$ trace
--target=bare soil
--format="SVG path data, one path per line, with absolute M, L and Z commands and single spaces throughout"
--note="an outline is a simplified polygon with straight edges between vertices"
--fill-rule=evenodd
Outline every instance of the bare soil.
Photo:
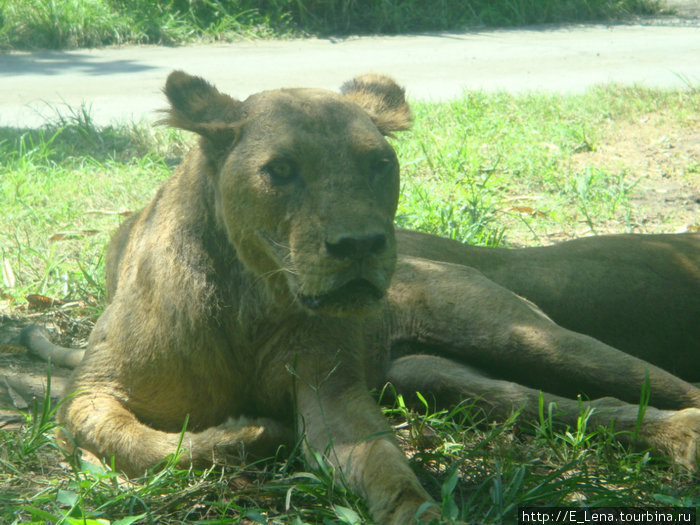
M 700 126 L 672 123 L 663 115 L 653 114 L 634 122 L 613 122 L 592 150 L 575 154 L 573 161 L 578 170 L 588 166 L 594 166 L 610 172 L 625 172 L 637 183 L 631 191 L 630 200 L 634 230 L 641 233 L 675 233 L 700 230 Z

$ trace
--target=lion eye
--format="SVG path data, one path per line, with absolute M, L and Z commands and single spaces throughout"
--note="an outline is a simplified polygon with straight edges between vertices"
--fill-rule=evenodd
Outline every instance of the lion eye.
M 395 167 L 395 163 L 393 159 L 389 157 L 380 157 L 373 160 L 371 164 L 371 170 L 374 175 L 378 175 L 383 174 L 392 173 Z
M 271 161 L 264 165 L 261 171 L 267 175 L 275 185 L 282 185 L 290 183 L 297 178 L 297 168 L 291 161 L 280 159 Z

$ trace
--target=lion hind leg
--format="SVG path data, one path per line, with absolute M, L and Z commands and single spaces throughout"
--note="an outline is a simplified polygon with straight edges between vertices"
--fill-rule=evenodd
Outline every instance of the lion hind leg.
M 394 283 L 390 289 L 388 298 L 401 325 L 401 340 L 415 342 L 431 351 L 463 363 L 476 364 L 505 378 L 563 396 L 574 397 L 581 391 L 593 398 L 612 395 L 629 403 L 637 403 L 641 386 L 648 380 L 651 394 L 650 406 L 666 409 L 700 408 L 700 390 L 669 372 L 585 335 L 570 331 L 554 323 L 529 302 L 487 279 L 474 269 L 403 257 L 398 265 Z
M 508 381 L 491 378 L 478 370 L 446 358 L 429 355 L 410 355 L 394 360 L 391 366 L 387 378 L 401 394 L 408 398 L 418 392 L 432 395 L 441 406 L 453 406 L 468 399 L 482 410 L 487 418 L 503 420 L 519 410 L 519 418 L 529 421 L 537 421 L 539 417 L 539 405 L 541 396 L 545 405 L 556 404 L 556 420 L 575 427 L 582 409 L 592 409 L 588 425 L 612 427 L 621 442 L 637 446 L 648 447 L 657 452 L 671 457 L 677 463 L 693 471 L 697 469 L 700 458 L 700 410 L 695 408 L 679 410 L 660 410 L 647 405 L 641 427 L 637 430 L 639 406 L 609 397 L 584 402 L 547 393 Z
M 215 462 L 239 462 L 249 455 L 256 457 L 267 457 L 275 454 L 278 447 L 291 441 L 292 432 L 283 425 L 272 420 L 262 419 L 229 421 L 201 432 L 164 432 L 145 425 L 115 397 L 108 394 L 98 394 L 78 395 L 67 399 L 59 416 L 64 428 L 59 431 L 59 442 L 63 448 L 70 451 L 78 447 L 84 448 L 103 458 L 114 457 L 115 467 L 131 476 L 142 475 L 146 470 L 159 464 L 169 456 L 179 453 L 176 464 L 178 468 L 203 468 Z

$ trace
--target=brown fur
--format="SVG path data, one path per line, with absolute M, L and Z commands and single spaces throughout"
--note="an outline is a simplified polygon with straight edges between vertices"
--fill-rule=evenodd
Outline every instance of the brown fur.
M 521 417 L 535 418 L 540 389 L 547 403 L 555 401 L 564 421 L 574 423 L 579 413 L 576 393 L 594 398 L 592 424 L 615 424 L 616 430 L 634 430 L 640 388 L 648 371 L 652 396 L 638 441 L 692 469 L 696 466 L 700 436 L 700 390 L 650 362 L 655 362 L 691 380 L 698 380 L 700 235 L 596 238 L 549 248 L 515 251 L 478 249 L 392 227 L 400 187 L 397 158 L 384 136 L 408 126 L 411 117 L 401 89 L 388 78 L 372 74 L 344 85 L 343 94 L 303 89 L 262 92 L 240 102 L 222 94 L 204 81 L 177 71 L 169 76 L 165 91 L 172 105 L 165 121 L 200 134 L 201 142 L 145 209 L 122 225 L 109 248 L 107 266 L 109 304 L 92 333 L 87 354 L 75 372 L 69 391 L 79 391 L 60 407 L 66 446 L 73 442 L 103 456 L 114 456 L 119 468 L 136 475 L 175 452 L 183 423 L 189 418 L 179 463 L 182 467 L 273 454 L 278 446 L 298 439 L 291 429 L 303 431 L 308 448 L 326 452 L 352 488 L 364 496 L 377 523 L 407 524 L 429 497 L 412 472 L 368 390 L 390 380 L 408 397 L 418 390 L 447 405 L 473 398 L 491 417 L 505 417 L 522 408 Z M 562 327 L 512 290 L 538 304 Z M 422 519 L 440 516 L 433 506 Z M 617 343 L 626 354 L 601 341 Z

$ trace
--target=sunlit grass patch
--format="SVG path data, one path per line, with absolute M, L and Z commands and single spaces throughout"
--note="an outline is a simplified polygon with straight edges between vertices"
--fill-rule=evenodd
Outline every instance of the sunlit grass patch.
M 146 0 L 0 0 L 0 49 L 18 49 L 94 47 L 113 44 L 142 43 L 173 45 L 196 41 L 231 40 L 247 38 L 317 35 L 421 32 L 479 26 L 518 26 L 534 24 L 623 19 L 632 15 L 654 14 L 661 10 L 662 2 L 655 0 L 520 0 L 498 1 L 486 0 L 425 2 L 420 0 L 387 0 L 380 2 L 360 2 L 353 0 L 199 0 L 171 0 L 156 2 Z
M 398 224 L 478 244 L 507 245 L 543 244 L 580 235 L 616 232 L 674 231 L 684 225 L 676 221 L 692 220 L 693 207 L 664 227 L 660 218 L 648 219 L 646 202 L 635 203 L 635 198 L 655 185 L 659 177 L 678 179 L 687 193 L 700 192 L 700 185 L 693 175 L 697 169 L 697 155 L 692 155 L 696 138 L 695 123 L 699 99 L 697 91 L 658 91 L 634 88 L 612 87 L 594 89 L 580 95 L 531 93 L 526 95 L 469 93 L 459 100 L 442 104 L 415 103 L 415 129 L 395 142 L 402 161 L 402 198 L 398 214 Z M 631 129 L 646 130 L 624 142 Z M 614 155 L 608 153 L 613 143 L 617 149 Z

